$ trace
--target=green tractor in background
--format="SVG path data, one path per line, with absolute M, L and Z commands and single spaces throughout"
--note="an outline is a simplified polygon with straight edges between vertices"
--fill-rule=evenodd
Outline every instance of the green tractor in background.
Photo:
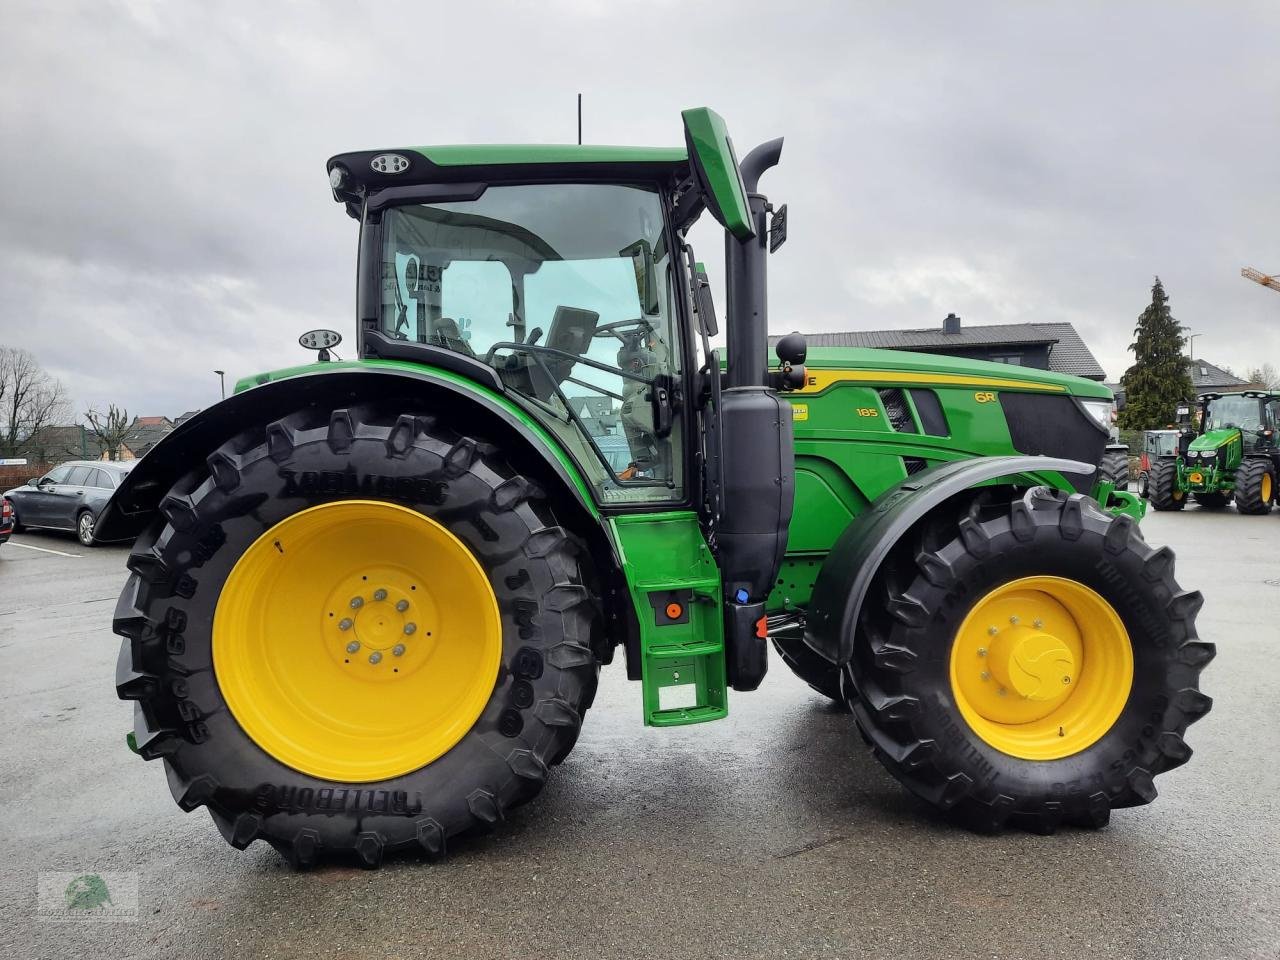
M 1138 530 L 1141 502 L 1092 479 L 1108 441 L 1109 391 L 1092 381 L 989 363 L 870 350 L 807 351 L 802 336 L 783 336 L 768 367 L 766 263 L 785 237 L 785 207 L 773 208 L 757 184 L 780 157 L 780 139 L 738 157 L 716 113 L 685 111 L 685 147 L 458 146 L 341 153 L 327 165 L 334 197 L 360 225 L 355 360 L 333 360 L 336 332 L 304 334 L 319 362 L 242 379 L 233 396 L 182 424 L 137 466 L 98 521 L 101 540 L 136 538 L 113 627 L 122 637 L 117 692 L 134 703 L 134 744 L 144 759 L 163 759 L 170 789 L 184 811 L 204 806 L 234 847 L 264 839 L 300 866 L 343 855 L 376 867 L 387 853 L 441 856 L 453 836 L 495 827 L 569 756 L 596 695 L 598 672 L 621 648 L 648 726 L 667 727 L 725 718 L 731 690 L 751 692 L 764 678 L 771 637 L 800 676 L 847 707 L 874 753 L 908 789 L 975 829 L 1106 824 L 1112 809 L 1151 802 L 1155 776 L 1188 760 L 1185 728 L 1211 708 L 1197 681 L 1215 651 L 1195 634 L 1200 595 L 1178 587 L 1171 550 L 1147 546 Z M 728 362 L 710 345 L 719 328 L 706 277 L 686 233 L 705 210 L 725 228 Z
M 1238 513 L 1268 514 L 1277 497 L 1277 473 L 1280 469 L 1280 448 L 1277 444 L 1277 426 L 1280 419 L 1280 392 L 1246 391 L 1235 393 L 1212 393 L 1199 396 L 1194 412 L 1189 405 L 1179 407 L 1179 420 L 1183 427 L 1177 454 L 1162 454 L 1152 465 L 1148 489 L 1150 504 L 1157 510 L 1181 510 L 1191 495 L 1202 508 L 1221 509 L 1234 499 Z

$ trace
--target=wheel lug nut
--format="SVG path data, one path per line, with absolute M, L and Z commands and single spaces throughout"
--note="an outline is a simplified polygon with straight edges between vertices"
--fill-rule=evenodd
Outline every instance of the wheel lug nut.
M 1039 619 L 1035 619 L 1033 622 L 1033 626 L 1037 629 L 1042 629 L 1044 625 L 1043 620 Z
M 351 641 L 346 647 L 347 653 L 355 653 L 359 651 L 360 647 L 360 643 L 357 641 Z
M 988 653 L 987 648 L 983 647 L 979 647 L 976 654 L 980 657 L 986 657 Z
M 1007 690 L 1001 686 L 998 690 L 998 695 L 1003 697 L 1007 695 Z
M 1016 625 L 1020 622 L 1020 618 L 1016 615 L 1009 618 L 1009 622 Z
M 981 671 L 980 678 L 984 681 L 990 680 L 990 673 L 986 671 Z
M 374 601 L 384 601 L 387 597 L 387 591 L 380 588 L 374 592 L 373 597 Z
M 382 655 L 380 651 L 375 651 L 369 655 L 369 662 L 372 664 L 376 664 L 380 662 L 382 658 Z
M 364 598 L 357 596 L 351 599 L 349 604 L 352 609 L 358 609 L 364 605 Z
M 404 654 L 406 649 L 404 644 L 398 644 L 393 647 L 392 654 L 398 657 Z
M 988 629 L 988 634 L 993 636 L 998 633 L 998 628 L 994 626 L 990 626 Z
M 353 625 L 353 621 L 349 618 L 344 618 L 338 623 L 338 628 L 342 631 L 349 630 Z
M 404 625 L 403 631 L 405 635 L 411 635 L 416 632 L 416 624 L 412 622 L 409 622 Z
M 402 613 L 408 609 L 409 603 L 406 599 L 402 599 L 397 602 L 395 606 L 397 611 Z

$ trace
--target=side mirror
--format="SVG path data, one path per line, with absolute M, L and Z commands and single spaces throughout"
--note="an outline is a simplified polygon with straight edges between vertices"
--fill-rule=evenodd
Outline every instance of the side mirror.
M 719 331 L 709 280 L 704 266 L 701 262 L 697 262 L 694 267 L 693 284 L 694 308 L 696 312 L 700 326 L 707 337 L 715 337 Z
M 746 191 L 732 143 L 723 119 L 709 108 L 692 108 L 682 112 L 686 145 L 690 166 L 702 197 L 712 215 L 723 227 L 740 240 L 746 240 L 756 235 L 749 208 Z
M 27 486 L 37 487 L 41 478 L 37 477 L 31 477 L 27 482 Z

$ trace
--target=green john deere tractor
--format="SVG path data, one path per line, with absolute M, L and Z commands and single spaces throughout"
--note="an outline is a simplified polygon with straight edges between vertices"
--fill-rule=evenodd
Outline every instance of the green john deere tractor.
M 737 159 L 720 117 L 700 108 L 684 112 L 686 147 L 457 146 L 342 153 L 327 165 L 334 196 L 360 224 L 355 360 L 335 360 L 336 332 L 304 334 L 319 362 L 242 379 L 233 396 L 181 425 L 134 469 L 97 524 L 101 540 L 136 539 L 113 627 L 123 637 L 116 689 L 135 704 L 134 745 L 145 759 L 162 758 L 172 793 L 183 810 L 204 806 L 233 846 L 264 839 L 301 866 L 342 854 L 376 867 L 386 852 L 442 855 L 453 836 L 493 826 L 534 795 L 576 743 L 600 670 L 621 647 L 648 726 L 674 726 L 724 718 L 731 690 L 753 691 L 764 677 L 771 636 L 800 676 L 846 704 L 875 754 L 909 789 L 976 829 L 1106 824 L 1111 810 L 1153 800 L 1155 776 L 1189 759 L 1184 730 L 1211 707 L 1197 680 L 1215 649 L 1195 636 L 1200 596 L 1177 586 L 1172 552 L 1147 546 L 1138 530 L 1141 502 L 1091 478 L 1107 444 L 1108 391 L 1084 380 L 993 364 L 868 350 L 807 351 L 800 335 L 780 339 L 775 370 L 767 362 L 766 260 L 785 237 L 785 213 L 759 193 L 760 176 L 779 161 L 780 139 Z M 725 228 L 728 362 L 709 346 L 719 327 L 706 280 L 685 233 L 705 210 Z
M 1280 392 L 1246 391 L 1235 393 L 1212 393 L 1199 396 L 1194 414 L 1188 404 L 1178 408 L 1183 437 L 1175 452 L 1165 453 L 1152 463 L 1148 491 L 1150 503 L 1157 510 L 1181 510 L 1191 495 L 1202 508 L 1221 509 L 1234 499 L 1238 513 L 1268 514 L 1277 497 L 1277 473 L 1280 469 L 1280 448 L 1277 444 L 1277 431 L 1280 418 Z

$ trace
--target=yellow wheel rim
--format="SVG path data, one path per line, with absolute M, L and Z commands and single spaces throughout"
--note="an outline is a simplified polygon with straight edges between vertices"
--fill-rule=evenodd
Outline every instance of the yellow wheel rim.
M 469 549 L 441 524 L 410 509 L 385 502 L 350 500 L 316 506 L 286 518 L 262 535 L 238 560 L 224 585 L 214 616 L 212 647 L 216 679 L 231 712 L 248 736 L 270 756 L 307 775 L 344 782 L 369 782 L 398 776 L 425 766 L 451 749 L 472 727 L 492 694 L 502 654 L 501 622 L 496 598 L 485 572 Z
M 952 695 L 964 719 L 983 741 L 1004 753 L 1027 760 L 1052 760 L 1076 754 L 1099 740 L 1119 718 L 1130 695 L 1134 671 L 1132 645 L 1124 625 L 1110 604 L 1092 589 L 1072 580 L 1047 575 L 1012 580 L 980 598 L 962 623 L 952 647 L 950 670 Z
M 1271 502 L 1272 498 L 1273 486 L 1271 474 L 1263 472 L 1260 490 L 1260 498 L 1262 503 L 1266 504 Z

